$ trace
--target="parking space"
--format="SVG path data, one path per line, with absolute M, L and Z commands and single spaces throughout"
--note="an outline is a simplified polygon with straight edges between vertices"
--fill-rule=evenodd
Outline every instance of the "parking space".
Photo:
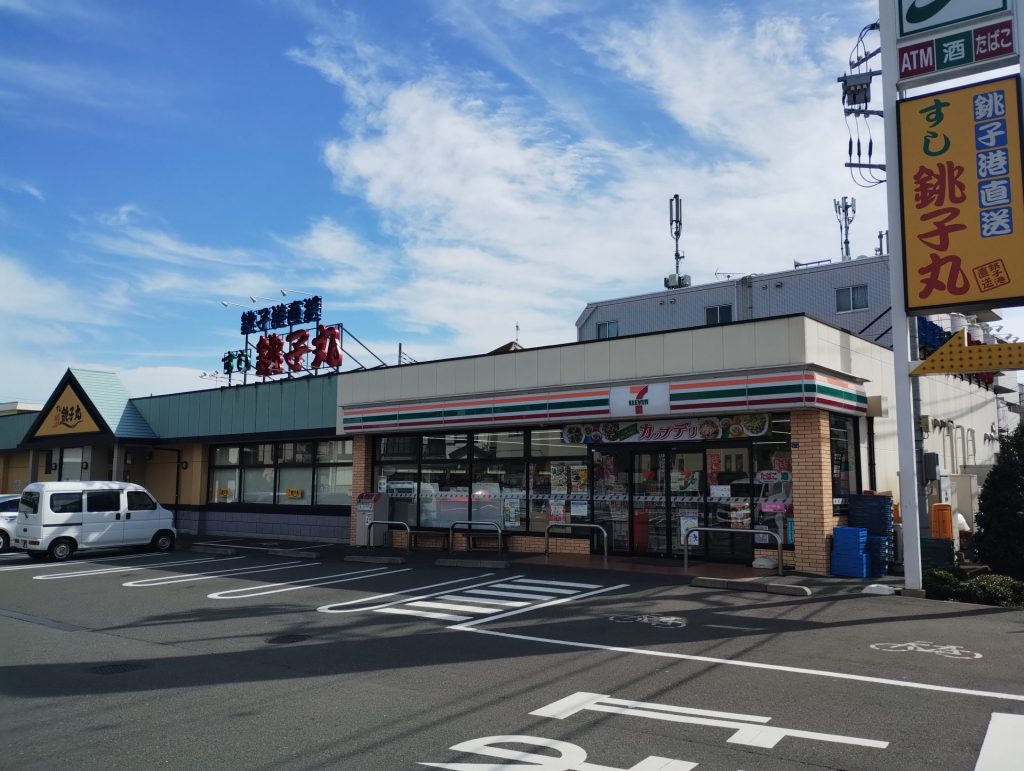
M 145 715 L 173 708 L 206 715 L 211 724 L 198 727 L 214 760 L 233 768 L 230 748 L 247 735 L 232 733 L 227 703 L 257 704 L 261 723 L 293 725 L 293 715 L 332 715 L 331 720 L 309 719 L 300 725 L 304 742 L 327 753 L 344 725 L 345 747 L 362 767 L 411 768 L 424 764 L 520 762 L 562 768 L 654 769 L 715 768 L 974 768 L 984 745 L 999 756 L 1021 749 L 1024 684 L 1015 666 L 1024 613 L 860 595 L 800 598 L 688 587 L 650 577 L 565 569 L 482 570 L 424 564 L 376 565 L 250 553 L 220 554 L 178 551 L 100 554 L 59 564 L 12 557 L 0 562 L 1 625 L 13 644 L 0 692 L 37 703 L 56 716 L 69 696 L 111 706 L 130 702 Z M 136 671 L 104 678 L 97 674 L 119 666 Z M 958 731 L 949 733 L 945 716 L 956 714 Z M 75 714 L 80 726 L 94 725 L 88 714 Z

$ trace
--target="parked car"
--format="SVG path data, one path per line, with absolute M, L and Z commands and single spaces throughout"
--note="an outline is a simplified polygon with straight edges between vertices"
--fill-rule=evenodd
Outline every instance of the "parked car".
M 7 551 L 10 547 L 17 518 L 18 507 L 20 499 L 20 494 L 2 494 L 0 497 L 0 553 Z

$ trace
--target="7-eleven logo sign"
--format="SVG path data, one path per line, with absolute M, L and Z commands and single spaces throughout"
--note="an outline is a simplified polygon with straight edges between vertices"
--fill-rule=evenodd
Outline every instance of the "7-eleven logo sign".
M 634 408 L 635 414 L 640 415 L 644 414 L 644 408 L 650 403 L 647 397 L 649 389 L 649 385 L 642 386 L 631 386 L 629 389 L 630 397 L 628 404 Z

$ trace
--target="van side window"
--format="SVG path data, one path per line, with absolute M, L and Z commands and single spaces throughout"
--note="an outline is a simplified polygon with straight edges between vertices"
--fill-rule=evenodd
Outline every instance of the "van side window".
M 25 513 L 37 514 L 38 511 L 40 496 L 39 492 L 23 492 L 21 497 L 19 511 Z
M 119 511 L 121 507 L 121 496 L 120 491 L 115 490 L 107 491 L 87 492 L 87 511 L 92 512 L 104 512 Z
M 50 497 L 50 508 L 53 513 L 67 513 L 82 512 L 82 495 L 79 491 L 75 493 L 53 493 Z
M 127 497 L 128 509 L 132 511 L 147 510 L 154 510 L 158 507 L 156 503 L 147 493 L 139 491 L 127 491 Z

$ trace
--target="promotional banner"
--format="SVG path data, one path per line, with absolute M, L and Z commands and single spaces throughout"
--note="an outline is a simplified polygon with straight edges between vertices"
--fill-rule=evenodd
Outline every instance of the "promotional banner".
M 901 101 L 899 107 L 900 172 L 907 313 L 913 313 L 1024 305 L 1024 272 L 1019 257 L 1024 251 L 1024 218 L 1020 139 L 1020 77 L 1015 76 Z
M 738 439 L 761 436 L 767 433 L 771 423 L 769 414 L 758 413 L 737 416 L 684 418 L 677 420 L 647 421 L 621 421 L 565 425 L 562 434 L 562 442 L 569 444 L 598 444 L 676 441 L 706 441 L 724 439 Z

